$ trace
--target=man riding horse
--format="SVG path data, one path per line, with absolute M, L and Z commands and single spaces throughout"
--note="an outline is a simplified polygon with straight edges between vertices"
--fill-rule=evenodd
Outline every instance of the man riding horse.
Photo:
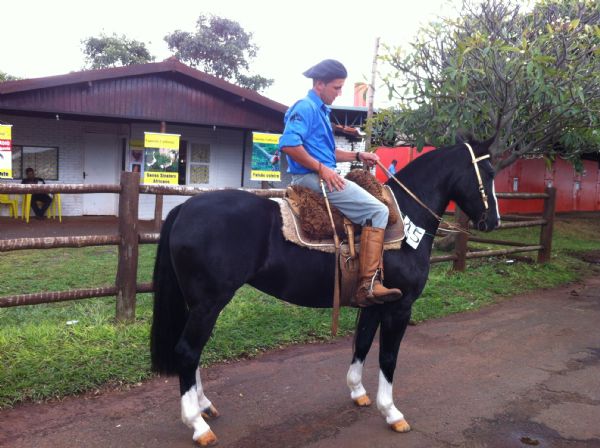
M 380 159 L 375 153 L 345 151 L 335 147 L 334 137 L 329 116 L 330 110 L 329 106 L 341 93 L 347 74 L 345 67 L 337 60 L 327 59 L 305 71 L 303 75 L 313 80 L 313 86 L 306 97 L 296 102 L 286 113 L 284 118 L 285 130 L 279 142 L 280 150 L 287 156 L 289 171 L 292 175 L 292 184 L 305 187 L 322 194 L 321 182 L 325 183 L 328 190 L 327 199 L 336 207 L 352 222 L 362 226 L 359 262 L 360 269 L 358 291 L 352 304 L 361 307 L 397 300 L 402 297 L 402 292 L 395 288 L 389 289 L 383 286 L 383 253 L 384 231 L 388 221 L 388 207 L 352 181 L 344 179 L 335 171 L 337 162 L 360 161 L 371 167 Z

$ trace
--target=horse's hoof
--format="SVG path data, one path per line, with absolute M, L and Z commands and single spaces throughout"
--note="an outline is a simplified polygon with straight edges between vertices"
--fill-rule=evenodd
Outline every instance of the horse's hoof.
M 405 419 L 402 419 L 390 425 L 391 429 L 396 432 L 401 433 L 409 432 L 411 429 L 410 425 L 409 425 Z
M 357 406 L 362 407 L 370 406 L 371 405 L 371 401 L 369 397 L 366 394 L 354 399 L 354 402 Z
M 204 433 L 198 437 L 195 441 L 198 445 L 204 447 L 213 446 L 217 445 L 218 441 L 216 436 L 213 432 L 213 431 L 209 429 L 209 430 Z
M 204 419 L 208 419 L 210 420 L 218 418 L 220 414 L 216 408 L 211 404 L 210 406 L 202 411 L 201 414 Z

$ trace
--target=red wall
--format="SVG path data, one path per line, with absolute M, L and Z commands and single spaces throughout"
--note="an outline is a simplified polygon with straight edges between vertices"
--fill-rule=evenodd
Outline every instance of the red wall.
M 548 166 L 544 159 L 521 159 L 498 173 L 495 180 L 495 187 L 497 192 L 543 192 L 547 186 L 554 186 L 557 190 L 556 212 L 581 211 L 600 211 L 600 169 L 598 161 L 583 161 L 584 169 L 581 174 L 577 173 L 571 164 L 561 159 L 556 160 L 552 166 Z M 415 148 L 407 147 L 378 147 L 376 151 L 384 165 L 388 167 L 393 159 L 398 160 L 397 171 L 403 167 L 415 158 L 436 148 L 426 147 L 420 154 Z M 543 200 L 499 200 L 500 214 L 525 213 L 541 213 L 543 205 Z M 376 172 L 376 177 L 383 182 L 387 181 L 387 177 L 378 166 Z M 452 204 L 448 210 L 454 209 Z

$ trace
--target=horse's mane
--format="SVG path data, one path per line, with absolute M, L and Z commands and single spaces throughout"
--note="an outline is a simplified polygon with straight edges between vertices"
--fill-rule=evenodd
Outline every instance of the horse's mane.
M 491 139 L 483 141 L 479 141 L 474 138 L 472 134 L 464 133 L 459 133 L 457 136 L 457 142 L 454 144 L 442 146 L 419 156 L 412 160 L 404 167 L 398 171 L 398 174 L 408 174 L 414 169 L 418 169 L 423 164 L 431 163 L 431 158 L 438 158 L 443 154 L 448 154 L 452 151 L 459 148 L 464 148 L 464 143 L 469 143 L 475 151 L 483 146 L 487 149 L 494 137 Z

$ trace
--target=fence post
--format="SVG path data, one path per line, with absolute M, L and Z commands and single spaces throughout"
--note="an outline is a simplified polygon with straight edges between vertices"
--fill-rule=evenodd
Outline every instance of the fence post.
M 556 189 L 553 187 L 547 187 L 545 191 L 548 197 L 544 199 L 544 205 L 542 217 L 547 222 L 541 226 L 540 237 L 540 244 L 542 247 L 538 252 L 538 263 L 545 263 L 550 261 L 551 255 L 552 241 L 556 199 Z
M 119 232 L 120 240 L 118 252 L 118 265 L 116 279 L 117 296 L 116 305 L 116 322 L 133 322 L 135 318 L 136 288 L 138 259 L 138 219 L 139 187 L 140 177 L 139 173 L 127 172 L 122 172 L 120 181 L 121 189 L 119 200 Z
M 456 234 L 455 251 L 456 258 L 453 262 L 453 270 L 463 272 L 466 268 L 466 255 L 468 248 L 468 235 L 462 232 Z M 457 206 L 455 208 L 455 217 L 458 225 L 463 228 L 468 228 L 469 222 L 468 216 Z
M 155 232 L 160 232 L 162 222 L 163 202 L 163 195 L 161 194 L 156 194 L 155 196 L 155 200 L 154 223 L 154 228 Z

